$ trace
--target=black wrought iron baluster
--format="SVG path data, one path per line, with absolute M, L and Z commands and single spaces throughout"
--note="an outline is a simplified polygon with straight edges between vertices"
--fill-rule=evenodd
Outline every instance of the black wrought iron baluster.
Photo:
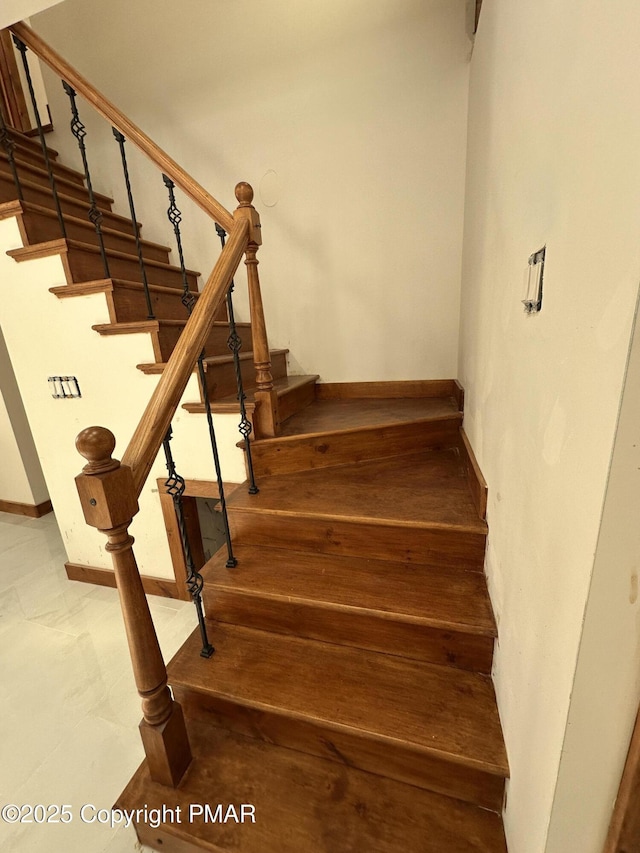
M 230 330 L 227 345 L 233 355 L 237 386 L 237 397 L 240 408 L 241 418 L 238 428 L 244 440 L 244 445 L 247 461 L 247 466 L 249 477 L 249 494 L 257 494 L 259 490 L 256 484 L 252 460 L 252 454 L 250 438 L 252 431 L 252 425 L 246 414 L 246 395 L 244 391 L 241 369 L 240 352 L 242 345 L 242 341 L 237 331 L 234 312 L 232 295 L 234 290 L 234 280 L 232 280 L 226 296 Z M 221 240 L 223 249 L 226 241 L 226 233 L 223 228 L 216 223 L 216 230 Z
M 170 205 L 166 213 L 173 228 L 177 246 L 180 264 L 183 286 L 183 291 L 182 302 L 190 315 L 195 303 L 195 297 L 190 291 L 186 270 L 180 228 L 180 224 L 182 220 L 182 215 L 176 204 L 175 195 L 175 183 L 163 173 L 163 182 L 168 191 Z
M 8 131 L 2 111 L 0 109 L 0 142 L 6 153 L 10 169 L 15 186 L 18 198 L 21 202 L 23 199 L 23 193 L 16 166 L 14 152 L 16 145 L 15 141 L 11 136 Z
M 13 42 L 20 53 L 29 91 L 30 97 L 47 171 L 58 219 L 63 239 L 66 238 L 66 228 L 57 189 L 57 185 L 54 174 L 45 140 L 43 128 L 37 103 L 30 70 L 26 54 L 27 46 L 15 35 L 13 35 Z
M 227 511 L 226 500 L 218 449 L 209 396 L 208 385 L 204 363 L 205 352 L 203 350 L 198 359 L 197 366 L 202 398 L 204 402 L 213 457 L 219 493 L 220 505 L 228 557 L 226 564 L 227 569 L 237 566 L 237 560 L 234 556 Z M 169 219 L 174 229 L 178 250 L 183 282 L 183 294 L 182 301 L 190 316 L 196 301 L 194 295 L 190 293 L 184 258 L 180 228 L 182 217 L 175 200 L 175 184 L 163 173 L 163 180 L 168 191 L 170 204 L 167 213 Z
M 185 481 L 177 472 L 171 449 L 172 428 L 170 427 L 163 442 L 163 446 L 168 474 L 168 478 L 165 482 L 166 491 L 172 498 L 177 519 L 184 553 L 187 572 L 186 584 L 196 609 L 202 644 L 200 655 L 206 658 L 211 657 L 215 650 L 208 638 L 202 600 L 203 579 L 201 574 L 196 570 L 185 521 L 182 497 L 185 490 Z
M 97 206 L 91 180 L 85 145 L 86 129 L 79 116 L 76 100 L 76 92 L 66 81 L 62 81 L 64 90 L 69 97 L 72 115 L 70 126 L 72 133 L 77 140 L 82 160 L 90 205 L 88 213 L 88 217 L 94 226 L 98 239 L 105 277 L 110 279 L 110 274 L 102 230 L 103 215 Z
M 125 181 L 134 236 L 135 238 L 137 252 L 148 312 L 147 320 L 155 320 L 155 315 L 153 310 L 146 270 L 143 258 L 140 236 L 131 186 L 125 149 L 125 144 L 126 140 L 123 134 L 115 128 L 112 128 L 113 134 L 119 145 L 123 170 Z

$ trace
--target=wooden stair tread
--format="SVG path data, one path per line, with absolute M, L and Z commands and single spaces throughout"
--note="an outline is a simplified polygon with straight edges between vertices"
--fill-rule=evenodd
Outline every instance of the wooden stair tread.
M 204 360 L 206 368 L 211 368 L 219 365 L 231 363 L 234 361 L 234 357 L 232 353 L 215 356 L 207 356 Z M 253 361 L 254 353 L 249 350 L 242 350 L 239 354 L 240 361 L 244 361 L 248 360 Z M 271 356 L 281 355 L 285 355 L 289 353 L 288 349 L 278 348 L 280 349 L 270 349 L 269 351 Z
M 130 228 L 130 233 L 112 228 L 108 225 L 107 213 L 101 225 L 101 229 L 104 235 L 111 235 L 131 240 L 132 246 L 132 252 L 135 252 L 135 240 L 131 220 L 113 213 L 108 213 L 108 217 L 112 219 L 117 217 L 128 224 Z M 57 219 L 57 211 L 52 208 L 47 208 L 32 202 L 20 201 L 23 211 L 53 219 Z M 95 227 L 88 217 L 85 219 L 63 211 L 63 219 L 69 223 L 75 223 L 84 227 L 88 230 L 95 231 Z M 171 253 L 171 247 L 140 237 L 141 245 Z
M 51 218 L 57 218 L 57 211 L 53 208 L 48 208 L 33 202 L 15 199 L 11 201 L 0 202 L 0 218 L 4 218 L 26 212 L 40 213 Z M 131 219 L 111 211 L 103 211 L 104 218 L 103 223 L 103 229 L 108 229 L 116 234 L 127 233 L 132 233 L 132 223 Z M 71 220 L 84 221 L 79 216 L 63 211 L 63 218 Z M 111 228 L 108 224 L 109 223 L 117 223 L 123 228 L 119 229 Z M 142 229 L 142 224 L 138 222 L 138 228 Z M 73 201 L 79 201 L 77 198 Z
M 221 550 L 201 569 L 208 590 L 214 590 L 239 592 L 250 598 L 259 596 L 287 601 L 294 607 L 301 602 L 311 602 L 329 607 L 374 613 L 380 617 L 494 637 L 497 633 L 483 575 L 477 572 L 466 572 L 445 567 L 345 557 L 237 544 L 234 550 L 239 564 L 233 569 L 226 568 L 226 554 Z
M 52 160 L 51 164 L 54 170 L 54 176 L 63 175 L 70 181 L 84 187 L 84 175 L 80 172 L 72 168 Z M 42 161 L 42 165 L 38 167 L 30 161 L 22 156 L 22 152 L 17 149 L 14 153 L 14 160 L 17 166 L 20 166 L 26 169 L 37 168 L 46 174 L 46 165 L 43 156 Z M 0 153 L 0 161 L 8 165 L 8 156 L 5 150 L 1 148 Z
M 199 631 L 193 634 L 169 664 L 169 683 L 203 694 L 221 697 L 238 705 L 313 723 L 329 730 L 350 731 L 374 741 L 405 746 L 417 752 L 504 778 L 509 773 L 492 683 L 486 676 L 345 646 L 277 634 L 239 626 L 210 623 L 210 639 L 217 651 L 209 661 L 200 657 Z
M 42 152 L 42 148 L 39 138 L 37 141 L 24 133 L 8 125 L 7 126 L 7 130 L 9 134 L 17 143 L 25 148 L 31 149 L 35 153 L 42 157 L 44 163 L 44 158 Z M 55 160 L 59 155 L 58 151 L 46 144 L 47 151 L 49 158 Z
M 444 398 L 418 398 L 348 399 L 316 400 L 300 412 L 292 416 L 283 426 L 280 437 L 324 433 L 370 426 L 378 426 L 457 414 L 459 410 L 456 401 L 451 397 Z
M 19 249 L 11 250 L 6 253 L 18 261 L 23 261 L 39 257 L 44 257 L 74 249 L 97 255 L 100 255 L 100 248 L 96 245 L 66 238 L 60 238 L 56 240 L 48 241 Z M 180 272 L 180 268 L 170 264 L 151 259 L 145 258 L 144 263 L 147 268 L 154 268 L 167 269 Z M 106 251 L 107 257 L 116 257 L 138 262 L 138 256 L 113 249 L 107 247 Z M 200 276 L 200 272 L 187 269 L 187 274 L 193 276 Z
M 229 503 L 230 509 L 248 512 L 268 512 L 274 515 L 312 516 L 333 519 L 374 523 L 409 525 L 413 527 L 434 527 L 486 534 L 487 524 L 478 518 L 467 483 L 464 467 L 457 448 L 444 448 L 377 460 L 358 462 L 337 467 L 305 471 L 261 478 L 259 495 L 249 495 L 243 490 L 236 491 Z
M 49 180 L 46 165 L 41 167 L 23 161 L 18 164 L 19 180 L 22 187 L 34 187 L 48 188 L 51 193 L 50 185 L 43 182 Z M 60 164 L 54 163 L 54 176 L 56 184 L 56 191 L 61 198 L 74 198 L 83 201 L 86 194 L 86 203 L 89 204 L 88 191 L 84 184 L 55 173 Z M 99 206 L 103 205 L 110 208 L 115 200 L 110 197 L 94 190 L 94 196 Z M 20 175 L 20 171 L 32 172 L 32 178 L 26 178 Z M 8 164 L 6 169 L 2 170 L 5 175 L 10 174 Z M 44 181 L 39 184 L 33 177 L 38 177 Z
M 114 278 L 109 278 L 56 286 L 48 290 L 60 297 L 69 297 L 107 291 L 119 287 L 139 291 L 144 291 L 144 286 L 141 282 Z M 149 291 L 163 293 L 180 298 L 183 294 L 175 288 L 163 285 L 149 284 Z M 186 325 L 186 320 L 161 319 L 157 321 L 168 325 Z M 190 291 L 191 295 L 198 299 L 199 291 Z M 133 321 L 130 325 L 136 325 Z
M 183 821 L 164 825 L 157 831 L 142 822 L 138 827 L 142 841 L 159 849 L 187 851 L 202 849 L 218 853 L 347 853 L 359 850 L 374 853 L 507 853 L 500 815 L 463 802 L 330 761 L 204 725 L 188 718 L 187 722 L 194 760 L 178 789 L 169 789 L 152 781 L 144 762 L 116 803 L 116 807 L 129 809 L 181 807 Z M 215 809 L 217 802 L 255 805 L 257 822 L 241 824 L 188 821 L 190 803 L 211 803 Z
M 282 396 L 306 384 L 314 383 L 318 380 L 318 375 L 291 375 L 274 380 L 273 386 L 278 396 Z M 211 411 L 217 413 L 236 413 L 240 410 L 236 394 L 230 394 L 211 401 Z M 254 411 L 255 403 L 253 395 L 254 387 L 245 387 L 246 397 L 245 405 L 248 412 Z M 183 408 L 191 413 L 205 413 L 205 406 L 201 403 L 188 403 L 183 405 Z

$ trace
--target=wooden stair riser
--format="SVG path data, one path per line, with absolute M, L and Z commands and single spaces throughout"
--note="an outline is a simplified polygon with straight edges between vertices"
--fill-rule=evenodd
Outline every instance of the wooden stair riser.
M 72 282 L 78 282 L 95 280 L 104 276 L 104 271 L 99 250 L 70 247 L 65 256 Z M 132 255 L 124 256 L 115 254 L 109 250 L 108 255 L 109 270 L 112 277 L 135 281 L 141 279 L 140 265 L 137 256 Z M 156 262 L 147 262 L 145 266 L 147 279 L 150 284 L 156 284 L 181 290 L 183 286 L 182 274 L 179 268 L 163 266 L 158 266 Z M 190 290 L 198 291 L 198 278 L 195 274 L 187 272 L 187 279 Z
M 43 171 L 46 173 L 46 165 L 42 156 L 38 158 L 37 154 L 27 156 L 24 151 L 17 148 L 14 151 L 14 159 L 19 179 L 33 180 L 32 175 L 37 174 Z M 84 178 L 82 174 L 57 162 L 52 160 L 51 164 L 54 177 L 84 187 Z M 0 152 L 0 171 L 11 174 L 11 165 L 3 148 Z
M 23 213 L 23 220 L 31 244 L 59 239 L 60 234 L 60 226 L 54 211 L 50 211 L 48 215 L 29 212 Z M 136 254 L 137 250 L 134 236 L 123 231 L 112 229 L 103 222 L 102 235 L 105 248 L 130 254 Z M 99 246 L 99 240 L 94 226 L 89 220 L 79 221 L 77 217 L 65 218 L 65 226 L 67 237 L 72 240 Z M 170 264 L 170 251 L 164 247 L 142 240 L 141 245 L 144 258 Z
M 236 393 L 237 387 L 237 382 L 234 362 L 231 356 L 228 361 L 221 363 L 207 363 L 207 372 L 209 396 L 212 401 L 218 398 L 227 396 Z M 245 389 L 249 389 L 255 387 L 256 373 L 252 356 L 240 360 L 242 378 Z M 271 353 L 272 365 L 271 370 L 274 380 L 287 376 L 287 368 L 286 351 Z
M 121 285 L 115 282 L 110 296 L 113 322 L 121 323 L 137 321 L 146 316 L 148 311 L 146 297 L 142 284 L 135 287 Z M 156 319 L 178 320 L 182 321 L 187 317 L 187 311 L 181 300 L 182 293 L 173 288 L 166 290 L 150 288 L 150 297 L 154 314 Z M 168 341 L 168 352 L 171 352 L 184 326 L 179 326 L 175 330 L 167 329 L 166 334 Z
M 212 725 L 284 747 L 338 762 L 346 765 L 471 803 L 498 812 L 502 806 L 504 791 L 504 781 L 502 777 L 432 755 L 398 742 L 367 738 L 365 734 L 355 730 L 337 729 L 319 722 L 294 717 L 268 710 L 243 705 L 226 698 L 203 694 L 180 685 L 172 684 L 173 694 L 188 718 L 206 720 Z
M 137 366 L 145 373 L 150 374 L 162 373 L 167 359 L 175 347 L 185 324 L 175 322 L 179 318 L 165 317 L 159 312 L 156 316 L 162 320 L 172 320 L 171 324 L 161 323 L 163 332 L 158 353 L 158 362 L 151 364 L 142 364 Z M 226 355 L 229 351 L 227 344 L 229 333 L 229 325 L 224 321 L 215 321 L 204 348 L 206 357 Z M 250 345 L 251 333 L 250 324 L 242 324 L 242 328 L 238 327 L 237 332 L 246 339 L 248 345 Z M 185 408 L 204 412 L 204 404 L 198 403 L 196 404 L 185 404 Z M 165 293 L 166 299 L 165 314 L 171 306 L 169 302 L 170 296 Z M 227 411 L 238 411 L 237 398 L 235 408 Z M 138 293 L 136 298 L 140 303 L 140 297 Z M 184 317 L 184 306 L 181 306 L 183 311 Z M 173 307 L 178 311 L 174 303 Z M 154 291 L 152 290 L 152 300 Z M 156 310 L 154 301 L 154 311 Z
M 182 329 L 181 327 L 161 326 L 160 333 L 159 343 L 162 355 L 162 361 L 166 362 L 169 358 L 179 339 Z M 228 327 L 224 326 L 214 326 L 205 344 L 205 355 L 209 356 L 214 355 L 218 355 L 223 348 L 226 347 L 226 339 L 228 336 Z M 209 383 L 210 381 L 210 375 L 207 371 L 207 377 Z
M 21 158 L 41 167 L 44 162 L 44 157 L 39 139 L 34 139 L 8 126 L 7 130 L 15 145 L 15 154 Z M 50 162 L 55 163 L 58 157 L 58 152 L 49 146 L 47 146 L 47 151 Z
M 450 418 L 428 421 L 403 423 L 386 426 L 289 438 L 279 438 L 257 442 L 253 446 L 254 468 L 257 476 L 264 476 L 289 473 L 411 453 L 429 447 L 455 446 L 462 417 L 458 415 Z
M 342 555 L 348 556 L 431 564 L 482 571 L 486 540 L 483 534 L 452 529 L 428 528 L 368 522 L 353 522 L 319 517 L 286 515 L 268 511 L 248 512 L 229 506 L 229 515 L 232 534 L 238 543 Z
M 16 167 L 20 183 L 27 182 L 37 185 L 52 193 L 49 177 L 46 168 L 17 162 Z M 57 192 L 67 196 L 83 200 L 88 199 L 88 192 L 82 181 L 78 182 L 77 178 L 70 178 L 60 172 L 56 174 L 54 168 L 54 178 Z M 95 193 L 96 201 L 99 207 L 106 206 L 110 209 L 112 198 L 99 193 Z M 7 160 L 2 160 L 0 164 L 0 170 L 12 180 L 11 171 Z
M 315 398 L 316 381 L 310 381 L 292 388 L 283 393 L 278 395 L 278 414 L 281 425 L 285 423 L 288 419 L 302 410 L 311 404 Z
M 207 356 L 219 356 L 226 355 L 230 353 L 228 342 L 230 331 L 228 323 L 224 318 L 215 320 L 217 324 L 213 327 L 205 349 Z M 236 323 L 236 332 L 242 341 L 242 351 L 249 351 L 251 347 L 251 323 Z
M 278 402 L 278 411 L 297 411 L 296 406 L 304 407 L 304 401 L 310 388 L 313 393 L 313 388 L 318 378 L 318 375 L 300 376 L 286 376 L 279 380 L 274 380 L 274 390 L 276 390 Z M 235 414 L 239 412 L 239 405 L 237 399 L 237 394 L 234 390 L 232 393 L 223 398 L 212 401 L 211 405 L 213 413 L 228 414 Z M 247 386 L 246 391 L 247 398 L 245 403 L 248 416 L 251 418 L 255 408 L 253 393 L 254 389 Z M 182 407 L 191 413 L 201 413 L 205 411 L 203 402 L 197 403 L 186 403 Z
M 55 210 L 55 204 L 50 187 L 41 186 L 25 180 L 22 184 L 23 197 L 25 201 L 47 208 Z M 88 197 L 79 198 L 60 192 L 59 199 L 62 212 L 81 218 L 86 217 L 89 208 Z M 13 181 L 10 175 L 0 171 L 0 202 L 11 201 L 17 199 L 17 192 Z M 101 204 L 100 209 L 105 215 L 105 225 L 109 220 L 107 215 L 111 210 L 111 205 Z
M 492 637 L 428 626 L 416 621 L 402 621 L 389 614 L 359 613 L 357 609 L 323 606 L 321 602 L 303 601 L 290 601 L 222 589 L 206 583 L 204 594 L 205 611 L 216 621 L 247 626 L 258 629 L 361 648 L 487 674 L 491 672 L 494 642 Z

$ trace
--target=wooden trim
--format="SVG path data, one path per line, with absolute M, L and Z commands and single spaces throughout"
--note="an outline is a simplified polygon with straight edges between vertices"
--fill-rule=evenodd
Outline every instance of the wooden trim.
M 144 153 L 198 205 L 229 233 L 234 227 L 234 217 L 215 198 L 193 179 L 190 175 L 103 95 L 96 89 L 25 23 L 16 23 L 10 28 L 26 45 L 60 77 L 67 81 L 98 113 L 124 134 L 128 141 Z
M 186 585 L 187 572 L 183 549 L 180 538 L 180 533 L 172 498 L 164 489 L 164 479 L 158 480 L 160 502 L 169 548 L 176 585 L 176 598 L 183 600 L 189 600 L 189 595 Z
M 213 481 L 193 480 L 185 480 L 185 494 L 192 497 L 208 498 L 219 499 L 219 492 L 217 482 Z M 225 493 L 226 499 L 239 487 L 239 483 L 222 482 Z
M 103 280 L 96 280 L 78 283 L 56 286 L 49 288 L 49 292 L 55 295 L 59 298 L 65 298 L 111 292 L 113 289 L 113 284 L 111 279 L 105 279 Z
M 68 249 L 67 241 L 63 238 L 55 240 L 38 243 L 32 246 L 27 246 L 7 251 L 6 254 L 18 263 L 52 256 L 57 254 L 61 255 L 66 253 Z
M 18 200 L 5 201 L 7 202 L 0 203 L 0 220 L 20 216 L 23 212 L 22 203 Z
M 177 590 L 175 597 L 184 600 L 190 600 L 190 595 L 186 586 L 187 570 L 181 538 L 172 498 L 165 490 L 165 479 L 160 477 L 157 481 L 158 490 L 169 546 Z M 183 509 L 196 570 L 201 570 L 206 561 L 204 553 L 196 502 L 196 498 L 219 498 L 218 484 L 214 481 L 186 480 L 183 498 Z M 226 497 L 239 485 L 223 483 Z
M 223 299 L 244 253 L 249 226 L 247 220 L 240 218 L 234 226 L 177 344 L 122 458 L 122 464 L 132 469 L 137 496 L 139 495 L 174 415 L 198 357 L 202 350 L 213 326 L 216 311 Z
M 453 395 L 457 402 L 459 411 L 462 412 L 464 411 L 464 388 L 457 379 L 453 381 Z
M 631 740 L 627 757 L 604 848 L 602 853 L 622 853 L 640 850 L 640 810 L 638 806 L 640 802 L 640 710 L 639 710 Z
M 487 499 L 488 488 L 468 438 L 463 428 L 460 428 L 460 449 L 467 474 L 467 478 L 473 501 L 479 516 L 482 520 L 486 519 Z
M 0 33 L 0 94 L 7 124 L 24 133 L 31 131 L 31 123 L 10 33 L 8 29 L 3 29 Z
M 66 562 L 65 567 L 68 579 L 107 587 L 116 588 L 115 572 L 111 569 L 105 569 Z M 141 576 L 144 590 L 146 594 L 151 594 L 169 598 L 179 598 L 177 584 L 173 580 L 145 576 Z
M 459 386 L 456 380 L 411 380 L 405 381 L 370 382 L 336 383 L 320 383 L 316 385 L 316 399 L 383 398 L 400 398 L 439 397 L 452 396 L 459 399 Z
M 483 0 L 475 0 L 475 20 L 474 33 L 476 33 L 478 28 L 482 5 Z
M 35 518 L 39 518 L 53 511 L 52 504 L 50 500 L 45 501 L 37 505 L 23 503 L 4 500 L 0 500 L 0 512 L 4 512 L 14 514 Z

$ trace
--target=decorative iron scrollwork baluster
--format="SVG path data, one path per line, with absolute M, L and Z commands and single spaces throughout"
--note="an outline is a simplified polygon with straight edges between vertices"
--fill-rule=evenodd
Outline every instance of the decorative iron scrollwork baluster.
M 226 564 L 227 569 L 237 566 L 237 560 L 234 555 L 230 531 L 224 486 L 208 390 L 208 385 L 204 363 L 205 352 L 203 350 L 198 359 L 197 366 L 202 398 L 204 402 L 212 452 L 216 474 L 220 501 L 220 505 L 228 557 Z M 174 190 L 176 185 L 164 174 L 163 180 L 168 191 L 170 204 L 166 214 L 174 229 L 179 255 L 183 284 L 183 294 L 182 301 L 190 316 L 195 304 L 195 296 L 190 292 L 183 253 L 180 226 L 182 215 L 176 204 Z
M 6 153 L 11 173 L 16 189 L 18 200 L 23 201 L 23 193 L 16 166 L 14 153 L 16 145 L 15 141 L 10 135 L 6 125 L 2 111 L 0 108 L 0 142 Z
M 13 35 L 13 42 L 20 53 L 27 83 L 34 115 L 51 188 L 58 220 L 63 238 L 66 238 L 66 228 L 57 189 L 57 185 L 54 174 L 45 140 L 43 128 L 37 103 L 30 70 L 26 54 L 27 50 L 27 46 L 15 35 Z
M 129 205 L 130 212 L 135 240 L 141 275 L 148 312 L 147 320 L 155 320 L 155 315 L 153 309 L 142 251 L 139 229 L 136 215 L 125 150 L 125 144 L 126 140 L 123 134 L 115 128 L 112 128 L 113 134 L 119 146 Z
M 238 428 L 243 437 L 249 478 L 248 494 L 257 494 L 259 490 L 256 484 L 252 460 L 252 454 L 250 438 L 252 431 L 252 425 L 246 414 L 246 395 L 244 391 L 241 369 L 240 352 L 242 345 L 242 341 L 237 331 L 233 303 L 234 280 L 232 280 L 226 296 L 230 330 L 227 345 L 233 356 L 237 387 L 237 397 L 240 408 L 241 418 Z M 226 231 L 216 223 L 216 230 L 224 249 L 226 239 Z
M 76 101 L 76 92 L 66 81 L 62 81 L 64 91 L 69 96 L 72 115 L 70 126 L 72 133 L 77 140 L 82 160 L 90 205 L 88 213 L 88 217 L 94 226 L 98 239 L 105 277 L 110 279 L 110 274 L 102 230 L 103 215 L 97 206 L 93 189 L 87 157 L 85 144 L 86 130 L 85 126 L 80 119 Z
M 177 472 L 171 449 L 172 428 L 170 427 L 163 442 L 163 446 L 168 474 L 165 486 L 167 492 L 172 498 L 180 532 L 187 571 L 186 583 L 196 609 L 202 644 L 200 655 L 206 658 L 211 657 L 215 650 L 208 639 L 207 631 L 202 601 L 203 578 L 201 574 L 196 570 L 189 539 L 185 519 L 182 499 L 185 489 L 185 481 Z
M 180 224 L 182 220 L 182 215 L 176 204 L 175 195 L 175 183 L 163 173 L 163 182 L 168 191 L 170 204 L 167 213 L 168 218 L 173 227 L 177 245 L 182 277 L 183 287 L 183 291 L 182 302 L 190 315 L 195 304 L 195 297 L 190 291 L 186 270 L 180 228 Z

